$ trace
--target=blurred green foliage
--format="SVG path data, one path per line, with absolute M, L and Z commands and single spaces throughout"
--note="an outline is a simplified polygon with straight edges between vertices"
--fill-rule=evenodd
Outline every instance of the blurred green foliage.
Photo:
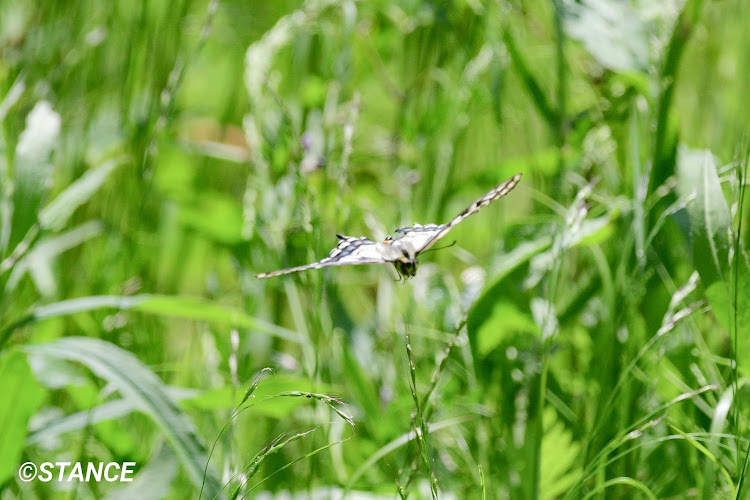
M 194 497 L 333 498 L 746 498 L 750 274 L 744 189 L 748 150 L 750 11 L 741 0 L 665 2 L 605 0 L 394 1 L 390 0 L 59 2 L 4 0 L 0 6 L 0 374 L 5 390 L 0 412 L 0 486 L 3 498 L 187 498 Z M 418 276 L 403 284 L 386 267 L 343 267 L 259 281 L 255 273 L 317 261 L 333 247 L 336 233 L 380 239 L 412 221 L 443 223 L 496 184 L 519 171 L 525 176 L 514 192 L 454 229 L 455 247 L 422 256 Z M 136 481 L 126 484 L 21 482 L 17 467 L 26 461 L 136 462 Z

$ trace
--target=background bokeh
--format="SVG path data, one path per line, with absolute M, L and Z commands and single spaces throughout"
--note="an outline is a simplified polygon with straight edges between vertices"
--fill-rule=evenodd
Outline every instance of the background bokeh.
M 747 498 L 750 283 L 744 178 L 747 164 L 750 73 L 750 5 L 740 0 L 564 0 L 362 1 L 148 0 L 136 2 L 1 0 L 0 19 L 0 498 L 515 498 Z M 444 242 L 456 246 L 422 255 L 417 277 L 404 283 L 386 266 L 339 267 L 259 281 L 254 274 L 320 260 L 336 243 L 336 233 L 381 239 L 405 224 L 445 222 L 498 183 L 520 171 L 524 178 L 514 191 L 457 227 Z M 26 461 L 137 462 L 135 482 L 127 484 L 19 481 L 18 466 Z

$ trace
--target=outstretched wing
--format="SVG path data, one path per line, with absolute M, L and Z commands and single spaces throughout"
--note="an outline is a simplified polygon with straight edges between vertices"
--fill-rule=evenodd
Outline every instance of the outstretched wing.
M 422 225 L 414 223 L 415 226 L 398 229 L 397 232 L 404 236 L 401 238 L 410 238 L 414 249 L 417 253 L 422 252 L 428 249 L 436 242 L 443 237 L 454 227 L 468 217 L 479 211 L 483 207 L 504 196 L 510 192 L 518 183 L 522 176 L 520 173 L 506 180 L 477 200 L 446 224 L 435 225 L 437 224 Z
M 352 265 L 375 263 L 383 263 L 387 262 L 380 253 L 376 243 L 364 237 L 357 238 L 348 236 L 336 235 L 339 240 L 339 244 L 331 251 L 327 257 L 318 262 L 256 275 L 257 278 L 268 278 L 310 269 L 318 269 L 331 266 Z
M 425 249 L 427 244 L 435 239 L 435 237 L 447 226 L 443 224 L 438 225 L 434 224 L 423 225 L 416 222 L 413 226 L 401 228 L 396 230 L 401 236 L 396 239 L 406 238 L 410 241 L 414 249 L 419 252 Z

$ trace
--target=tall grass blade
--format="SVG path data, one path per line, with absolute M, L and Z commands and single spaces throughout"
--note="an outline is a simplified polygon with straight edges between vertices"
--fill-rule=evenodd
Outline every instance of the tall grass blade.
M 197 489 L 201 486 L 204 475 L 204 467 L 207 457 L 206 450 L 194 426 L 189 418 L 169 395 L 161 380 L 132 354 L 108 342 L 92 338 L 74 337 L 66 337 L 50 343 L 25 347 L 29 352 L 78 362 L 84 365 L 97 375 L 116 387 L 123 396 L 132 401 L 137 408 L 152 419 L 166 438 L 179 460 L 187 476 Z M 206 483 L 206 490 L 213 496 L 219 492 L 219 481 L 209 472 Z

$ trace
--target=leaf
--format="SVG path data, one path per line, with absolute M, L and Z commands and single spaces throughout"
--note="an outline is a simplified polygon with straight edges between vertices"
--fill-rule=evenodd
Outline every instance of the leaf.
M 239 311 L 197 298 L 146 294 L 127 298 L 126 305 L 121 307 L 125 309 L 131 309 L 154 314 L 206 321 L 224 323 L 252 329 L 288 340 L 299 342 L 299 335 L 295 332 L 270 324 Z
M 17 244 L 36 221 L 39 208 L 43 198 L 48 190 L 48 183 L 52 173 L 52 166 L 49 162 L 53 150 L 56 145 L 61 126 L 61 119 L 59 114 L 53 110 L 51 104 L 45 101 L 39 101 L 27 116 L 25 129 L 21 134 L 16 150 L 14 169 L 15 175 L 15 185 L 13 193 L 13 209 L 11 226 L 10 249 Z
M 743 348 L 750 339 L 750 268 L 744 259 L 740 257 L 734 265 L 738 265 L 736 289 L 729 286 L 727 282 L 717 281 L 706 288 L 705 294 L 715 316 L 723 328 L 728 332 L 734 332 L 733 324 L 737 325 L 737 339 L 738 345 L 734 347 L 741 353 Z M 744 372 L 748 373 L 747 369 L 746 356 L 737 355 L 738 368 L 745 368 Z M 736 308 L 731 306 L 735 298 L 732 294 L 736 291 Z M 736 315 L 736 323 L 733 316 Z
M 118 399 L 108 401 L 97 406 L 48 421 L 31 432 L 26 439 L 26 445 L 33 445 L 41 443 L 50 443 L 67 433 L 79 431 L 89 426 L 121 418 L 130 414 L 137 410 L 132 401 L 127 399 Z M 168 387 L 167 392 L 176 402 L 193 396 L 199 391 L 180 389 Z M 43 356 L 32 355 L 37 358 L 42 358 Z
M 544 413 L 544 424 L 545 430 L 542 442 L 541 482 L 540 486 L 541 492 L 540 498 L 555 498 L 569 489 L 576 481 L 581 474 L 580 466 L 576 466 L 576 461 L 581 449 L 580 443 L 574 440 L 572 432 L 566 429 L 563 424 L 559 422 L 554 411 L 548 408 Z
M 156 500 L 169 497 L 170 487 L 177 474 L 177 463 L 173 454 L 168 447 L 162 446 L 149 462 L 139 470 L 132 483 L 126 483 L 111 490 L 103 499 L 108 500 L 130 500 L 134 498 L 141 500 Z
M 512 307 L 520 314 L 520 309 L 508 300 L 508 285 L 506 281 L 509 275 L 533 258 L 548 249 L 552 243 L 552 236 L 542 236 L 534 240 L 525 242 L 518 245 L 502 259 L 502 267 L 497 270 L 493 283 L 486 288 L 475 302 L 468 313 L 467 330 L 472 347 L 478 355 L 482 352 L 487 353 L 501 342 L 505 335 L 510 332 L 509 325 L 501 323 L 503 314 L 507 313 L 506 309 Z M 518 321 L 516 326 L 523 326 L 526 322 Z M 491 323 L 488 327 L 484 330 L 485 323 Z M 497 305 L 503 302 L 507 305 Z M 535 325 L 533 331 L 538 331 Z
M 30 274 L 39 292 L 46 296 L 54 295 L 57 290 L 57 285 L 53 271 L 54 260 L 58 255 L 79 245 L 101 234 L 103 228 L 100 222 L 90 221 L 56 236 L 40 239 L 33 247 L 14 267 L 8 279 L 6 290 L 13 291 L 27 271 Z
M 26 445 L 32 445 L 54 443 L 61 436 L 67 433 L 79 431 L 100 422 L 123 417 L 132 413 L 135 409 L 131 401 L 123 399 L 109 401 L 93 408 L 50 420 L 29 434 L 26 440 Z
M 467 329 L 473 348 L 477 348 L 480 340 L 480 331 L 485 323 L 494 317 L 493 325 L 486 331 L 481 334 L 485 347 L 498 344 L 503 336 L 510 331 L 510 324 L 501 319 L 501 315 L 508 312 L 501 309 L 495 313 L 495 304 L 499 301 L 507 301 L 509 294 L 519 294 L 513 286 L 509 286 L 507 278 L 511 273 L 530 260 L 529 271 L 525 281 L 518 272 L 514 275 L 518 282 L 524 281 L 524 288 L 529 288 L 539 281 L 551 266 L 554 259 L 559 258 L 559 249 L 553 246 L 553 236 L 543 235 L 536 239 L 520 244 L 502 260 L 502 267 L 498 270 L 495 280 L 485 289 L 469 311 Z M 597 244 L 613 234 L 612 221 L 619 215 L 614 211 L 593 219 L 585 219 L 566 229 L 564 244 L 567 249 L 580 245 Z M 520 327 L 522 331 L 529 331 L 528 325 L 514 314 L 515 327 Z M 517 304 L 528 302 L 527 298 L 517 297 L 512 301 Z M 538 334 L 539 330 L 535 325 L 533 331 Z M 519 312 L 518 306 L 513 306 Z
M 503 29 L 503 41 L 508 52 L 509 57 L 520 76 L 524 84 L 539 112 L 544 118 L 550 127 L 554 127 L 558 119 L 558 113 L 552 106 L 547 98 L 539 81 L 531 71 L 522 51 L 518 46 L 511 29 Z
M 514 304 L 509 301 L 500 301 L 495 303 L 488 318 L 484 321 L 474 334 L 476 349 L 476 354 L 480 359 L 485 357 L 493 350 L 502 343 L 509 334 L 519 332 L 537 335 L 540 331 L 530 314 L 522 311 Z
M 66 337 L 51 343 L 25 347 L 30 352 L 80 362 L 117 389 L 123 397 L 129 400 L 141 411 L 152 419 L 164 434 L 192 483 L 198 488 L 202 486 L 207 458 L 206 450 L 189 418 L 169 395 L 162 381 L 132 354 L 108 342 L 92 338 L 76 337 Z M 205 490 L 209 499 L 220 493 L 220 489 L 218 481 L 209 470 L 205 483 Z
M 646 25 L 639 12 L 627 2 L 600 0 L 584 0 L 580 2 L 564 1 L 565 19 L 565 29 L 569 37 L 582 42 L 587 51 L 605 68 L 615 71 L 639 71 L 645 69 L 648 61 L 649 34 L 646 29 Z
M 568 249 L 583 245 L 596 245 L 604 242 L 614 231 L 612 227 L 612 221 L 619 215 L 615 210 L 599 217 L 591 219 L 584 219 L 587 214 L 582 204 L 576 209 L 571 209 L 561 236 L 557 239 L 557 243 L 553 245 L 546 251 L 534 256 L 530 262 L 530 269 L 528 275 L 524 281 L 524 287 L 528 289 L 537 284 L 552 268 L 555 261 Z
M 106 308 L 112 308 L 122 310 L 133 310 L 152 314 L 196 320 L 221 323 L 250 329 L 295 342 L 300 342 L 299 335 L 295 332 L 260 320 L 239 311 L 211 303 L 198 298 L 143 294 L 135 296 L 91 296 L 67 300 L 36 307 L 19 320 L 0 330 L 0 347 L 4 344 L 13 331 L 27 324 L 49 318 Z
M 709 151 L 694 151 L 682 146 L 678 150 L 677 164 L 678 176 L 678 190 L 682 196 L 694 195 L 694 199 L 689 204 L 687 208 L 690 221 L 690 233 L 692 241 L 694 263 L 703 283 L 707 288 L 717 281 L 726 281 L 728 275 L 730 238 L 729 233 L 731 220 L 728 206 L 722 191 L 713 157 Z
M 0 359 L 0 379 L 2 383 L 4 404 L 0 405 L 0 486 L 17 473 L 21 454 L 25 444 L 29 419 L 37 411 L 44 399 L 45 391 L 34 377 L 28 364 L 24 353 L 16 350 L 9 350 Z
M 87 172 L 64 190 L 50 203 L 39 212 L 39 221 L 42 228 L 54 231 L 59 231 L 65 226 L 76 209 L 88 201 L 99 189 L 115 169 L 124 162 L 124 158 L 117 158 L 109 161 L 100 167 Z
M 201 233 L 208 238 L 220 243 L 230 245 L 236 244 L 243 240 L 242 233 L 242 206 L 230 198 L 217 193 L 204 193 L 197 198 L 194 203 L 182 205 L 180 209 L 180 219 L 184 225 Z

